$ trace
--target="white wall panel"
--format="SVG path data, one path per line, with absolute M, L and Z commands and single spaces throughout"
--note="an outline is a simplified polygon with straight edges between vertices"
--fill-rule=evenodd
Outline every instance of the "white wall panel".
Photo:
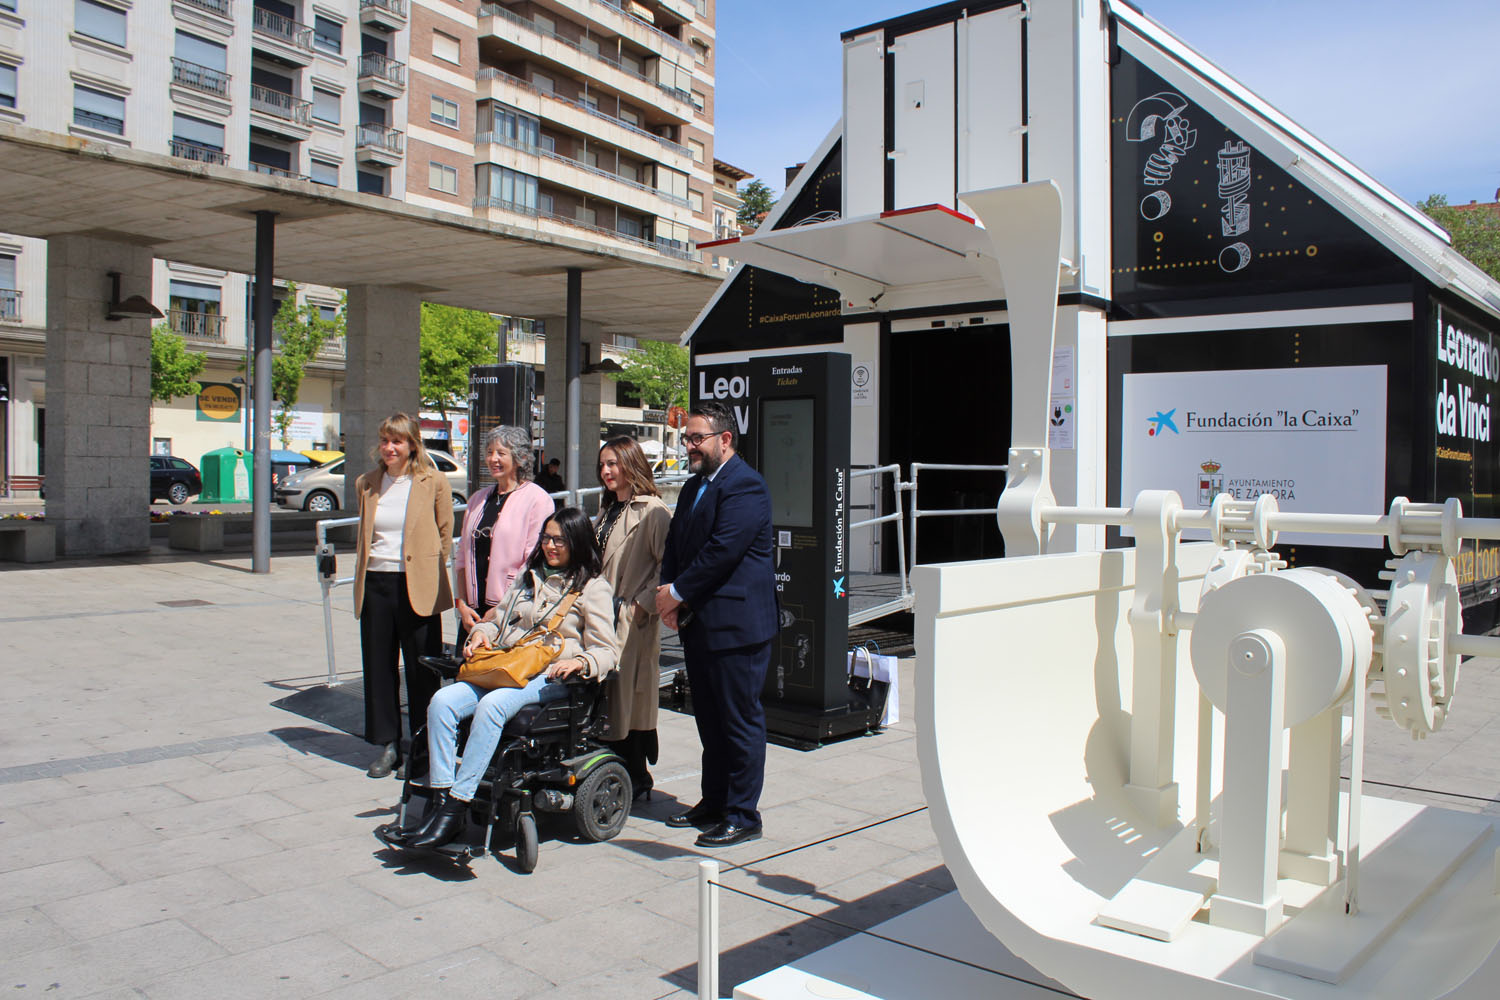
M 939 203 L 955 208 L 955 29 L 951 23 L 896 37 L 894 81 L 895 163 L 894 209 Z
M 1062 256 L 1076 261 L 1075 209 L 1077 204 L 1075 161 L 1076 120 L 1075 2 L 1032 4 L 1028 30 L 1028 102 L 1029 108 L 1028 181 L 1054 180 L 1062 193 L 1063 225 Z
M 1022 179 L 1022 90 L 1021 19 L 1016 9 L 1003 9 L 957 21 L 959 89 L 958 130 L 959 192 L 1019 183 Z
M 883 206 L 885 152 L 884 143 L 884 64 L 883 32 L 877 32 L 848 41 L 844 48 L 844 127 L 842 181 L 842 204 L 845 218 L 878 213 Z

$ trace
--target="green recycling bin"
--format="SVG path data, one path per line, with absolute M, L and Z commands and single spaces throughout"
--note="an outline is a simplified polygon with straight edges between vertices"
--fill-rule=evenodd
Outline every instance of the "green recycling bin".
M 199 503 L 217 503 L 250 502 L 252 493 L 251 486 L 253 479 L 253 453 L 236 448 L 227 447 L 205 453 L 201 458 L 200 467 L 203 489 L 199 499 Z

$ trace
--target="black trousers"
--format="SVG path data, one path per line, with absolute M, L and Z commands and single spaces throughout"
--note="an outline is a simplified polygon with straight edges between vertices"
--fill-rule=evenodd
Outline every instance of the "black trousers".
M 418 615 L 410 606 L 404 572 L 366 572 L 360 622 L 365 700 L 365 740 L 378 745 L 401 741 L 401 730 L 398 655 L 405 666 L 410 733 L 414 735 L 426 722 L 427 705 L 440 683 L 436 673 L 416 663 L 419 655 L 440 655 L 442 643 L 442 627 L 440 615 Z
M 683 637 L 687 671 L 692 693 L 695 719 L 702 746 L 702 799 L 707 806 L 722 808 L 726 819 L 746 827 L 760 824 L 758 804 L 763 785 L 766 748 L 766 723 L 761 697 L 770 663 L 771 641 L 747 647 L 712 651 L 691 632 Z

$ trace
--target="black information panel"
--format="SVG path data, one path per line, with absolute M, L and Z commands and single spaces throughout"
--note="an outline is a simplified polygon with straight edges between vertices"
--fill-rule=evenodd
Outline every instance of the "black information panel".
M 729 365 L 694 366 L 691 377 L 693 402 L 715 400 L 731 408 L 740 430 L 740 453 L 764 476 L 772 497 L 776 581 L 781 621 L 764 695 L 769 730 L 779 738 L 801 745 L 872 728 L 881 714 L 864 692 L 850 691 L 846 666 L 848 631 L 848 514 L 850 418 L 850 357 L 842 353 L 815 353 L 756 359 Z
M 492 428 L 505 424 L 521 427 L 530 435 L 532 402 L 535 394 L 535 373 L 531 367 L 518 364 L 498 364 L 470 367 L 468 475 L 471 493 L 490 480 L 486 468 L 486 456 L 481 454 L 484 435 Z

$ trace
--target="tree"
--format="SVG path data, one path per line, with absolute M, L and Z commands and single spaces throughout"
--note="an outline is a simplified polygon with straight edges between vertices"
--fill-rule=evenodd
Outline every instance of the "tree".
M 289 284 L 288 292 L 273 319 L 273 331 L 276 347 L 272 360 L 272 393 L 279 405 L 272 416 L 272 421 L 280 434 L 283 448 L 290 448 L 291 430 L 295 417 L 294 408 L 299 396 L 301 383 L 306 366 L 315 358 L 324 344 L 345 335 L 346 299 L 332 320 L 324 319 L 317 305 L 306 303 L 299 306 L 296 299 L 297 285 Z
M 445 420 L 448 409 L 464 407 L 469 389 L 469 370 L 471 366 L 495 363 L 498 349 L 498 322 L 495 317 L 485 312 L 423 302 L 421 311 L 419 391 L 424 406 L 442 412 Z
M 689 351 L 676 343 L 646 340 L 642 342 L 640 351 L 631 353 L 623 362 L 623 371 L 609 374 L 615 382 L 628 382 L 637 388 L 644 406 L 655 409 L 666 409 L 673 405 L 686 406 L 688 402 Z
M 1500 211 L 1493 205 L 1465 206 L 1450 206 L 1445 195 L 1433 194 L 1416 206 L 1450 233 L 1453 248 L 1492 277 L 1500 281 Z
M 757 226 L 762 216 L 773 208 L 777 200 L 772 190 L 761 180 L 753 178 L 739 193 L 743 202 L 737 213 L 737 219 L 741 225 Z
M 203 387 L 196 379 L 205 365 L 205 357 L 187 350 L 183 337 L 172 332 L 167 325 L 161 324 L 151 328 L 151 401 L 170 402 L 174 397 L 199 395 Z

